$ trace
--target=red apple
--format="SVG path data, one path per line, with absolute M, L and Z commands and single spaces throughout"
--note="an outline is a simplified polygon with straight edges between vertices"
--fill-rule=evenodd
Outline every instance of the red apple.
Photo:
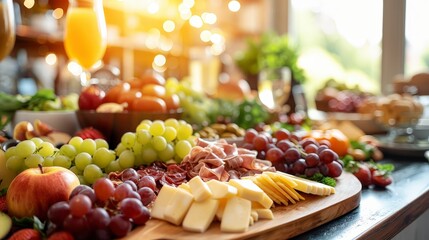
M 26 169 L 16 176 L 9 186 L 6 196 L 6 201 L 9 215 L 20 218 L 36 216 L 43 221 L 46 220 L 48 210 L 50 206 L 57 202 L 68 200 L 70 194 L 74 188 L 80 184 L 78 177 L 74 173 L 67 169 L 62 167 L 42 167 Z
M 102 104 L 105 96 L 105 92 L 101 89 L 95 85 L 90 85 L 90 86 L 83 88 L 81 93 L 80 93 L 78 101 L 79 109 L 82 110 L 95 110 L 98 106 Z

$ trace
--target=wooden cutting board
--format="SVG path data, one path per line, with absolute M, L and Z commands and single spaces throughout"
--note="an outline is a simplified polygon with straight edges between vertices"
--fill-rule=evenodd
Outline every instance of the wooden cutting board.
M 216 239 L 214 240 L 226 239 L 287 239 L 298 235 L 332 220 L 343 215 L 359 206 L 361 194 L 361 184 L 351 173 L 343 173 L 338 179 L 335 194 L 324 197 L 303 194 L 306 200 L 301 201 L 294 205 L 278 207 L 273 208 L 274 220 L 259 220 L 254 225 L 250 226 L 248 231 L 243 233 L 224 233 L 220 231 L 220 223 L 215 221 L 205 233 L 196 233 L 188 232 L 179 227 L 173 225 L 166 222 L 154 219 L 149 220 L 146 225 L 135 229 L 124 238 L 128 240 L 153 239 Z

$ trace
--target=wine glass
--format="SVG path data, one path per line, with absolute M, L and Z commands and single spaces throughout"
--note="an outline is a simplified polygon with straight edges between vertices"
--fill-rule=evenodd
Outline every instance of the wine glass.
M 262 69 L 259 74 L 258 83 L 258 96 L 263 105 L 271 111 L 275 112 L 279 114 L 283 114 L 289 112 L 290 107 L 285 104 L 288 99 L 290 95 L 291 89 L 291 70 L 287 67 L 283 67 L 281 68 L 270 68 Z
M 14 17 L 13 0 L 0 0 L 0 61 L 9 55 L 9 54 L 13 48 L 15 41 L 15 30 Z
M 66 19 L 64 43 L 66 52 L 69 58 L 75 61 L 83 68 L 83 72 L 81 76 L 81 85 L 86 86 L 90 84 L 90 70 L 97 62 L 101 60 L 105 53 L 107 42 L 106 24 L 104 14 L 102 0 L 69 0 L 69 6 Z

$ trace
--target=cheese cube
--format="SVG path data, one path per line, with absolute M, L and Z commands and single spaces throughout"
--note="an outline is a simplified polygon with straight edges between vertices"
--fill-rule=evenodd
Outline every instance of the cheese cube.
M 237 188 L 238 192 L 238 196 L 239 196 L 248 200 L 253 201 L 262 201 L 264 197 L 264 191 L 256 185 L 253 181 L 246 179 L 230 179 L 229 184 Z
M 212 192 L 210 190 L 208 186 L 199 176 L 194 176 L 188 183 L 189 187 L 190 185 L 191 193 L 193 194 L 195 202 L 196 201 L 202 201 L 212 196 Z
M 164 185 L 161 189 L 156 199 L 153 204 L 151 211 L 151 217 L 153 218 L 164 219 L 164 214 L 165 208 L 168 204 L 171 199 L 174 198 L 175 194 L 177 190 L 176 188 L 168 185 Z
M 271 210 L 272 209 L 259 208 L 255 208 L 257 209 L 252 209 L 252 211 L 254 211 L 258 214 L 258 218 L 261 219 L 270 219 L 270 220 L 274 218 L 274 216 Z
M 224 182 L 223 182 L 216 180 L 211 180 L 207 182 L 207 184 L 212 193 L 212 198 L 214 199 L 218 199 L 230 197 L 237 195 L 238 190 L 234 187 Z
M 226 198 L 222 198 L 224 199 L 219 199 L 219 204 L 218 208 L 216 212 L 216 218 L 220 221 L 222 218 L 226 204 L 228 199 Z
M 183 221 L 183 228 L 186 230 L 196 232 L 201 232 L 199 233 L 205 232 L 210 225 L 213 220 L 219 205 L 219 200 L 213 199 L 208 199 L 198 202 L 193 202 L 190 208 Z
M 180 225 L 182 222 L 187 212 L 193 201 L 193 195 L 185 190 L 178 188 L 177 189 L 175 195 L 171 198 L 169 202 L 165 207 L 164 215 L 163 219 L 164 219 L 169 222 L 176 225 Z
M 225 208 L 222 218 L 221 223 L 221 232 L 243 232 L 247 231 L 249 226 L 251 216 L 251 203 L 249 200 L 239 197 L 233 197 L 228 199 Z
M 191 189 L 189 185 L 187 183 L 183 183 L 181 184 L 177 187 L 185 190 L 191 193 Z

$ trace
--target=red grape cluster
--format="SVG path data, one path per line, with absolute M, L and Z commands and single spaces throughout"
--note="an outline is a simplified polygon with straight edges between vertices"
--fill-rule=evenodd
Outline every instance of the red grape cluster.
M 114 182 L 107 178 L 99 178 L 91 187 L 84 185 L 80 185 L 75 188 L 70 195 L 69 200 L 56 203 L 49 208 L 48 213 L 48 220 L 55 226 L 53 231 L 62 230 L 70 232 L 77 239 L 105 239 L 120 238 L 126 236 L 134 226 L 144 225 L 150 218 L 150 212 L 147 207 L 155 199 L 156 195 L 154 191 L 156 189 L 155 180 L 150 176 L 144 176 L 137 184 L 133 181 L 128 179 L 118 183 Z M 136 170 L 132 169 L 127 172 L 126 176 L 130 176 Z
M 258 132 L 254 129 L 248 129 L 245 134 L 243 147 L 248 149 L 258 151 L 258 159 L 265 159 L 271 161 L 273 165 L 277 170 L 296 175 L 303 175 L 310 177 L 317 173 L 321 173 L 322 175 L 335 178 L 341 175 L 343 167 L 342 162 L 334 151 L 330 149 L 330 143 L 327 141 L 317 141 L 311 138 L 302 138 L 296 133 L 290 132 L 286 129 L 280 129 L 274 132 L 274 137 L 267 132 Z

